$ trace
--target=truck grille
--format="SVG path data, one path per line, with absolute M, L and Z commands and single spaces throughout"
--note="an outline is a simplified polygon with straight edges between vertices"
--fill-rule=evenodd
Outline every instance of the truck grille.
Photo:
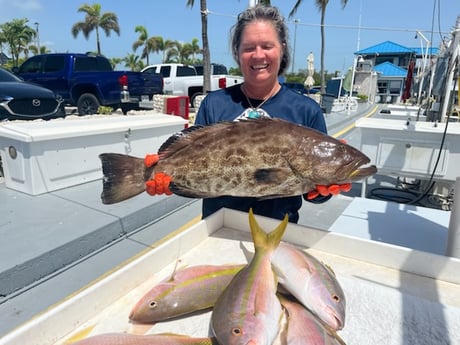
M 25 99 L 21 99 L 17 100 L 12 100 L 8 103 L 8 107 L 10 108 L 12 112 L 18 115 L 43 115 L 50 114 L 55 112 L 58 106 L 58 101 L 53 99 L 43 99 L 39 100 Z

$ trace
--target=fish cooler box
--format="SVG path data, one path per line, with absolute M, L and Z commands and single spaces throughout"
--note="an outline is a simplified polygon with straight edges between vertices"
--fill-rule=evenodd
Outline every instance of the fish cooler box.
M 82 118 L 60 119 L 45 121 L 33 121 L 27 122 L 13 121 L 0 124 L 0 150 L 6 187 L 32 195 L 38 195 L 102 178 L 101 163 L 98 157 L 100 153 L 109 152 L 120 153 L 143 157 L 148 153 L 156 153 L 161 144 L 168 139 L 170 135 L 183 129 L 187 121 L 180 117 L 157 113 L 148 114 L 123 116 L 117 115 L 94 115 Z
M 424 345 L 441 344 L 460 345 L 460 260 L 452 258 L 371 240 L 353 237 L 338 233 L 315 229 L 289 223 L 283 240 L 294 244 L 305 250 L 332 268 L 344 291 L 347 303 L 345 325 L 338 333 L 347 344 Z M 37 345 L 61 345 L 97 334 L 116 332 L 139 334 L 164 333 L 176 333 L 199 337 L 208 336 L 211 310 L 142 327 L 127 320 L 130 311 L 138 300 L 155 285 L 172 274 L 177 269 L 203 264 L 235 264 L 247 262 L 245 251 L 253 252 L 247 213 L 223 209 L 207 218 L 193 223 L 152 244 L 146 243 L 149 248 L 114 271 L 75 293 L 17 328 L 0 339 L 0 345 L 32 344 Z M 272 231 L 281 221 L 256 216 L 257 221 L 266 232 Z

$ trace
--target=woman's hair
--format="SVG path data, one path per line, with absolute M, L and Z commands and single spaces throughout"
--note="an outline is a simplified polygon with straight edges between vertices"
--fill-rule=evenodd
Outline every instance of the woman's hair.
M 277 75 L 283 74 L 290 62 L 290 54 L 288 42 L 288 30 L 283 17 L 280 13 L 277 7 L 268 6 L 259 4 L 254 7 L 251 7 L 242 12 L 238 15 L 237 22 L 232 28 L 231 44 L 233 57 L 238 64 L 240 59 L 238 59 L 242 33 L 247 25 L 257 20 L 268 21 L 272 23 L 278 35 L 279 42 L 281 43 L 282 49 L 282 54 L 280 68 Z

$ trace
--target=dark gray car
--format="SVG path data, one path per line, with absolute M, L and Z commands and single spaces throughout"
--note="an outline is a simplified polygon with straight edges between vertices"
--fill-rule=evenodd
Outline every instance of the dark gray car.
M 0 68 L 0 120 L 25 120 L 44 119 L 46 120 L 65 116 L 64 104 L 61 97 L 50 90 L 32 83 L 26 82 L 4 68 Z

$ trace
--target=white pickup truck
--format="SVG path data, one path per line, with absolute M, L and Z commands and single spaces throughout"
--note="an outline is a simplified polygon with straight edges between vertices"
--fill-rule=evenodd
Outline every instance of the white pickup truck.
M 195 66 L 176 63 L 166 63 L 164 64 L 160 64 L 150 65 L 144 68 L 141 72 L 148 73 L 155 73 L 163 76 L 164 86 L 164 93 L 179 96 L 188 96 L 190 100 L 190 105 L 195 106 L 195 99 L 199 96 L 203 95 L 203 69 L 200 65 Z M 225 66 L 218 64 L 211 64 L 211 91 L 241 83 L 243 82 L 243 77 L 229 75 Z

